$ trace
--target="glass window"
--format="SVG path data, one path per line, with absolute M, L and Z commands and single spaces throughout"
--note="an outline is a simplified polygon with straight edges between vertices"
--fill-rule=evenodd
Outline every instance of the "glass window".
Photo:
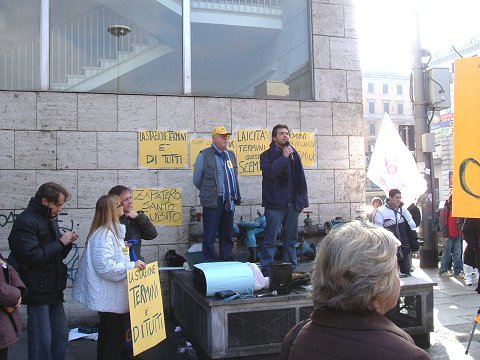
M 374 83 L 368 83 L 368 93 L 373 93 L 374 91 Z
M 371 101 L 369 102 L 368 103 L 369 110 L 367 111 L 372 114 L 375 113 L 375 103 Z
M 388 84 L 383 84 L 383 94 L 388 94 Z
M 40 90 L 40 85 L 40 1 L 36 0 L 0 0 L 0 90 Z
M 268 98 L 301 99 L 312 99 L 312 84 L 310 57 L 310 40 L 308 24 L 308 0 L 241 0 L 208 1 L 191 1 L 192 67 L 192 95 L 211 95 Z
M 385 103 L 383 103 L 383 109 L 385 113 L 389 114 L 389 108 L 390 104 L 387 102 Z
M 403 95 L 403 89 L 402 85 L 397 85 L 397 94 L 399 95 Z
M 376 128 L 374 123 L 370 123 L 372 124 L 369 124 L 369 134 L 371 135 L 375 135 L 376 131 Z
M 77 1 L 51 0 L 50 33 L 50 89 L 61 91 L 168 94 L 182 94 L 182 9 L 181 2 L 169 2 L 151 1 L 140 7 L 136 2 L 121 0 L 107 2 L 99 0 Z M 122 26 L 112 28 L 115 24 Z
M 398 104 L 397 105 L 397 110 L 398 108 L 397 113 L 400 115 L 402 115 L 404 111 L 403 109 L 403 105 L 404 104 L 400 103 Z

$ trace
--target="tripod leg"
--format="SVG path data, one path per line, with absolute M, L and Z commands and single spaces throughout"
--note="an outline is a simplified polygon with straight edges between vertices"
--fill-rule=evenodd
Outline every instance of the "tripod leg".
M 475 321 L 474 324 L 472 331 L 470 335 L 469 341 L 465 352 L 466 356 L 468 354 L 472 339 L 473 339 L 473 336 L 477 325 L 477 321 Z

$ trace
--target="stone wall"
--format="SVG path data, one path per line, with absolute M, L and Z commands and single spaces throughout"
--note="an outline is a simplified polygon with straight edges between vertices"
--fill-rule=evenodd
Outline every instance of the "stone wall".
M 349 219 L 355 217 L 355 211 L 364 205 L 365 167 L 363 137 L 361 77 L 353 12 L 352 1 L 324 1 L 312 2 L 313 37 L 312 41 L 315 95 L 315 101 L 299 101 L 208 97 L 159 96 L 74 93 L 0 91 L 0 185 L 3 195 L 0 199 L 0 250 L 4 255 L 8 254 L 8 238 L 14 214 L 21 212 L 40 184 L 53 180 L 64 185 L 72 195 L 59 219 L 63 228 L 77 230 L 80 234 L 77 257 L 81 253 L 94 211 L 95 201 L 115 184 L 123 184 L 133 187 L 181 187 L 183 194 L 183 226 L 161 226 L 157 239 L 143 243 L 142 252 L 147 261 L 159 260 L 162 267 L 166 250 L 173 248 L 183 254 L 188 246 L 188 224 L 190 207 L 199 205 L 197 189 L 192 184 L 190 170 L 154 170 L 138 168 L 137 131 L 143 129 L 187 130 L 189 136 L 209 136 L 212 127 L 223 125 L 232 130 L 271 128 L 278 123 L 287 124 L 294 131 L 314 132 L 316 136 L 316 165 L 306 169 L 313 223 L 323 223 L 337 215 Z M 261 205 L 261 177 L 241 176 L 239 180 L 243 203 L 237 208 L 236 218 L 253 219 Z M 83 319 L 84 314 L 72 305 L 70 322 Z M 74 258 L 69 265 L 73 274 L 76 262 Z M 298 221 L 303 225 L 303 213 Z

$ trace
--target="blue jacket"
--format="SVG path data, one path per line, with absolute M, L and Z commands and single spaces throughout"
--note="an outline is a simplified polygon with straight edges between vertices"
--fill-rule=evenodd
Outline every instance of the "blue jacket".
M 263 152 L 260 156 L 260 164 L 262 172 L 262 206 L 266 208 L 275 208 L 279 209 L 288 207 L 289 192 L 288 185 L 288 177 L 289 161 L 292 161 L 293 181 L 293 193 L 295 205 L 298 211 L 309 206 L 308 197 L 308 193 L 305 175 L 301 159 L 296 149 L 293 155 L 294 160 L 288 159 L 283 156 L 283 153 L 272 140 L 269 149 Z

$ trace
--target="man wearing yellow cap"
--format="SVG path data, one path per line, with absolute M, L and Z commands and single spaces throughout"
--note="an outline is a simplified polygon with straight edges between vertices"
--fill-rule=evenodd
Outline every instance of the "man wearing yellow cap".
M 239 205 L 241 200 L 238 182 L 238 169 L 235 154 L 227 148 L 230 134 L 223 125 L 212 129 L 212 146 L 201 151 L 195 160 L 193 178 L 193 183 L 199 190 L 200 203 L 203 207 L 203 243 L 202 250 L 204 261 L 227 260 L 232 260 L 233 240 L 233 221 L 235 205 Z M 217 259 L 215 251 L 215 239 L 218 232 L 220 253 Z

